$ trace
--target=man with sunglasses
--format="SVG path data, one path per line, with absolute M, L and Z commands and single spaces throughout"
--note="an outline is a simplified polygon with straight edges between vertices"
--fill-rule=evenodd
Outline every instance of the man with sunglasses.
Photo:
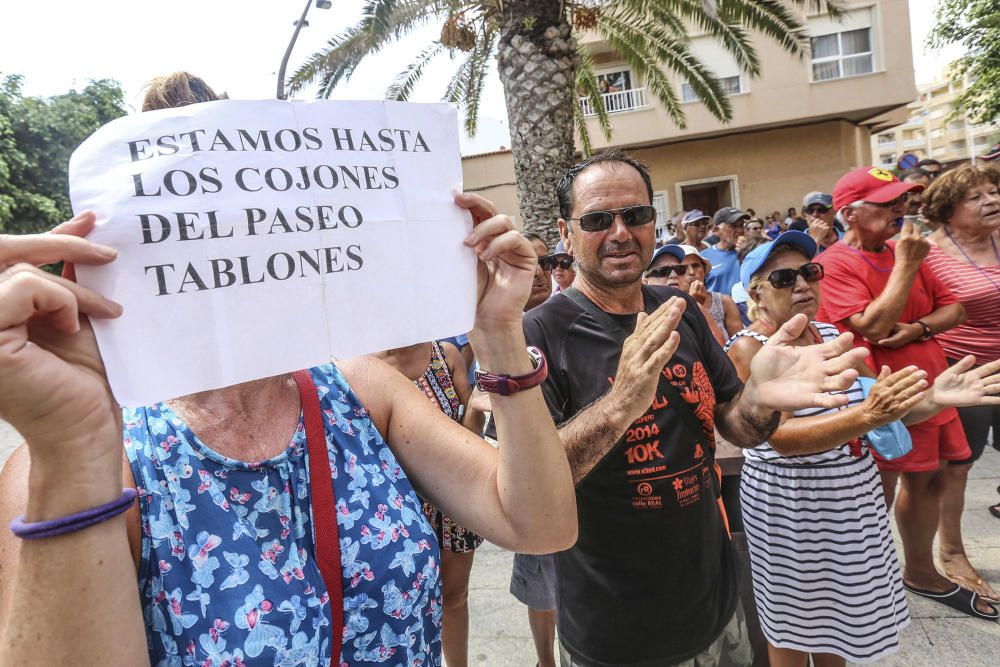
M 817 191 L 808 193 L 804 198 L 802 212 L 805 220 L 797 220 L 789 226 L 790 230 L 801 231 L 807 233 L 818 243 L 820 253 L 824 249 L 839 241 L 843 232 L 836 220 L 836 212 L 833 207 L 833 200 L 831 195 Z
M 618 152 L 595 155 L 570 169 L 557 184 L 562 241 L 578 263 L 574 285 L 524 315 L 525 338 L 543 351 L 552 369 L 541 387 L 565 445 L 576 482 L 580 541 L 571 549 L 556 555 L 558 628 L 563 666 L 631 666 L 680 664 L 693 659 L 704 665 L 748 665 L 751 660 L 745 625 L 738 603 L 737 560 L 719 507 L 714 464 L 714 427 L 739 446 L 756 446 L 777 426 L 777 414 L 788 402 L 842 401 L 822 392 L 853 379 L 846 339 L 823 349 L 770 347 L 745 392 L 731 363 L 709 332 L 705 319 L 691 297 L 674 289 L 641 284 L 656 243 L 651 178 L 643 165 Z M 801 331 L 787 331 L 779 335 L 794 338 Z
M 844 238 L 815 259 L 824 266 L 826 277 L 821 283 L 822 304 L 816 319 L 836 324 L 842 330 L 856 333 L 855 343 L 871 349 L 870 364 L 875 371 L 886 365 L 894 372 L 913 364 L 927 372 L 929 384 L 947 367 L 945 356 L 934 336 L 965 321 L 965 309 L 923 261 L 931 248 L 916 226 L 903 218 L 909 193 L 923 190 L 922 184 L 901 182 L 893 175 L 877 167 L 863 167 L 850 172 L 839 179 L 834 191 L 834 203 L 849 226 Z M 939 505 L 942 488 L 941 462 L 966 459 L 971 453 L 955 408 L 949 408 L 918 424 L 907 426 L 914 446 L 908 455 L 889 461 L 877 457 L 887 504 L 891 508 L 899 479 L 903 480 L 895 513 L 906 559 L 903 575 L 904 585 L 912 591 L 940 599 L 955 590 L 955 585 L 937 571 L 931 550 L 939 519 Z
M 700 251 L 704 251 L 710 247 L 704 240 L 708 232 L 710 217 L 698 209 L 693 209 L 684 215 L 681 223 L 683 234 L 683 239 L 679 244 L 692 246 Z
M 739 274 L 740 264 L 737 246 L 739 239 L 743 234 L 743 227 L 745 222 L 750 216 L 742 210 L 732 207 L 725 207 L 715 213 L 714 220 L 718 230 L 719 240 L 717 244 L 707 249 L 702 251 L 702 255 L 712 263 L 713 269 L 706 279 L 706 287 L 711 291 L 730 295 L 733 285 L 739 282 Z
M 555 252 L 549 256 L 551 259 L 545 261 L 550 262 L 550 268 L 554 282 L 556 283 L 555 292 L 561 291 L 568 288 L 572 283 L 575 278 L 574 260 L 565 250 L 564 244 L 561 241 L 557 243 Z

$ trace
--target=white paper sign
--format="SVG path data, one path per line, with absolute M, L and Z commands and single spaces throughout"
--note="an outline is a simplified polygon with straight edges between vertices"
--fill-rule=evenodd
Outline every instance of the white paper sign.
M 125 306 L 122 318 L 93 322 L 114 395 L 122 404 L 136 406 L 296 370 L 344 357 L 455 335 L 471 329 L 475 306 L 475 255 L 461 243 L 471 229 L 471 216 L 453 203 L 454 192 L 462 188 L 456 111 L 448 105 L 383 102 L 223 101 L 127 116 L 102 127 L 74 153 L 69 167 L 73 210 L 94 210 L 98 225 L 89 239 L 119 249 L 119 258 L 107 267 L 77 267 L 78 281 Z

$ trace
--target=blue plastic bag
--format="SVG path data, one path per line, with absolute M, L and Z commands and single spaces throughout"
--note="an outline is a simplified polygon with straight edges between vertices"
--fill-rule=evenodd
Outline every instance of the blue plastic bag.
M 912 440 L 906 426 L 899 420 L 879 427 L 862 436 L 869 446 L 885 460 L 895 460 L 912 452 Z M 861 385 L 866 399 L 876 382 L 875 378 L 859 377 L 858 380 Z

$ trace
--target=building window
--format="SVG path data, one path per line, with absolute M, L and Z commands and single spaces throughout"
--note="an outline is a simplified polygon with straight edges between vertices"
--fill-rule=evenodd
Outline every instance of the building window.
M 730 96 L 742 93 L 741 76 L 737 75 L 735 76 L 723 77 L 717 78 L 725 95 Z M 700 99 L 695 92 L 692 86 L 685 81 L 682 85 L 682 102 L 694 102 Z
M 873 72 L 873 55 L 871 41 L 870 28 L 862 28 L 843 32 L 811 37 L 812 71 L 815 82 L 849 77 Z
M 667 207 L 667 197 L 664 192 L 654 193 L 652 203 L 656 211 L 655 235 L 658 240 L 668 240 L 672 236 L 665 230 L 670 218 Z

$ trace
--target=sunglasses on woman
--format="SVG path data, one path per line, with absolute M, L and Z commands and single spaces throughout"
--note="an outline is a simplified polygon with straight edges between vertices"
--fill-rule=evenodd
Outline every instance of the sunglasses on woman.
M 558 267 L 564 270 L 570 269 L 573 265 L 574 261 L 573 257 L 564 253 L 553 253 L 539 258 L 538 262 L 540 267 L 545 271 L 551 271 Z
M 667 265 L 658 267 L 647 272 L 647 277 L 658 278 L 664 278 L 669 277 L 673 272 L 680 276 L 686 275 L 688 269 L 688 265 L 679 264 L 677 265 Z
M 655 208 L 649 205 L 636 206 L 589 212 L 577 218 L 569 218 L 569 220 L 578 220 L 583 231 L 592 232 L 604 231 L 612 226 L 616 215 L 620 214 L 625 224 L 630 227 L 642 226 L 654 221 L 656 214 Z
M 789 288 L 794 286 L 799 275 L 800 275 L 809 283 L 813 283 L 821 280 L 824 276 L 824 270 L 822 265 L 818 263 L 812 262 L 803 265 L 796 269 L 788 268 L 775 270 L 768 275 L 767 280 L 774 288 L 779 289 Z

